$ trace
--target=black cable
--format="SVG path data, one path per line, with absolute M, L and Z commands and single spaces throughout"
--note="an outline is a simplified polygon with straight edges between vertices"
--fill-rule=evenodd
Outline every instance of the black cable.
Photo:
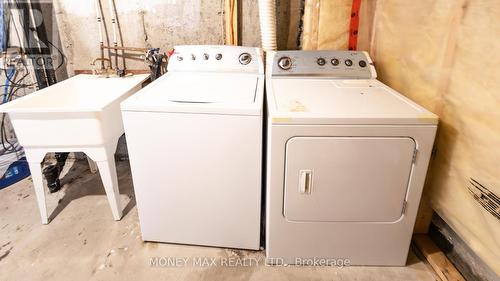
M 32 86 L 38 84 L 38 82 L 37 82 L 30 84 L 19 84 L 15 82 L 10 78 L 9 78 L 7 74 L 7 70 L 4 68 L 3 70 L 6 77 L 9 82 L 13 86 L 19 87 L 23 87 L 23 88 Z M 23 64 L 25 67 L 26 74 L 25 76 L 29 75 L 30 73 L 28 69 L 24 63 Z
M 6 77 L 9 82 L 10 83 L 15 86 L 29 87 L 38 84 L 38 82 L 33 83 L 28 85 L 29 84 L 20 85 L 13 81 L 12 80 L 12 79 L 8 77 L 7 73 L 7 69 L 6 60 L 4 60 L 4 64 L 3 71 Z M 17 26 L 14 21 L 13 24 L 17 37 L 17 38 L 20 43 L 22 39 L 21 38 L 19 34 L 19 32 L 17 28 Z M 9 27 L 10 25 L 10 18 L 14 18 L 10 9 L 12 8 L 8 7 L 10 15 L 9 20 Z M 27 73 L 27 75 L 30 74 L 29 70 L 25 64 L 24 62 L 22 63 Z M 25 52 L 24 48 L 20 47 L 22 52 L 20 53 L 24 54 Z M 21 20 L 20 18 L 20 22 L 21 24 Z
M 5 125 L 5 119 L 7 114 L 3 112 L 0 127 L 0 137 L 2 146 L 4 150 L 1 154 L 2 155 L 6 153 L 14 152 L 18 151 L 15 146 L 15 145 L 10 142 L 7 135 Z M 12 88 L 10 93 L 9 94 L 9 101 L 11 100 L 13 95 L 19 90 L 22 88 L 15 88 L 17 89 Z M 4 144 L 6 143 L 9 145 L 8 147 Z
M 2 155 L 6 154 L 7 153 L 14 152 L 16 151 L 15 147 L 8 139 L 6 134 L 5 125 L 5 121 L 6 113 L 4 113 L 3 112 L 2 117 L 0 132 L 0 137 L 2 146 L 4 150 L 2 151 Z M 6 143 L 9 145 L 8 147 L 4 144 Z
M 16 93 L 21 89 L 36 85 L 40 86 L 39 80 L 29 84 L 21 82 L 30 74 L 29 69 L 24 61 L 21 59 L 22 67 L 23 65 L 26 73 L 21 78 L 16 80 L 17 72 L 14 78 L 12 79 L 8 76 L 7 69 L 6 60 L 4 60 L 4 64 L 3 71 L 10 85 L 2 85 L 1 87 L 11 86 L 10 90 L 6 98 L 6 102 L 11 101 L 15 97 L 17 97 Z M 6 124 L 6 113 L 3 112 L 0 125 L 0 136 L 1 144 L 4 150 L 0 153 L 2 155 L 9 152 L 17 152 L 15 145 L 10 142 L 7 135 Z M 47 38 L 46 42 L 45 42 L 39 38 L 39 42 L 44 43 L 48 43 L 58 51 L 62 58 L 62 59 L 56 70 L 63 66 L 66 60 L 65 54 Z M 26 35 L 29 34 L 29 19 L 24 18 L 24 24 L 22 18 L 18 19 Z M 19 9 L 25 11 L 30 8 L 25 4 L 20 4 L 14 0 L 15 5 Z M 17 26 L 14 21 L 15 31 L 19 42 L 22 42 Z M 11 4 L 9 10 L 10 15 L 9 24 L 10 26 L 10 19 L 13 19 L 13 15 L 11 9 Z M 21 46 L 21 54 L 26 54 L 26 50 Z
M 57 50 L 60 54 L 62 58 L 62 60 L 60 64 L 55 68 L 55 70 L 59 69 L 64 64 L 66 60 L 66 58 L 63 52 L 57 47 L 49 40 L 47 38 L 47 42 Z
M 11 143 L 8 139 L 8 138 L 5 127 L 5 123 L 6 113 L 2 113 L 2 119 L 0 125 L 0 136 L 1 144 L 4 150 L 0 155 L 4 155 L 6 153 L 15 152 L 19 151 L 15 148 L 15 145 Z M 26 87 L 24 87 L 12 86 L 7 96 L 7 102 L 11 101 L 16 92 Z M 16 84 L 22 81 L 27 77 L 29 73 L 27 73 L 19 79 Z M 10 146 L 6 146 L 6 142 L 8 145 Z M 14 80 L 16 80 L 15 78 L 14 76 Z
M 23 81 L 30 73 L 28 69 L 26 67 L 26 73 L 21 79 L 16 82 L 12 81 L 8 76 L 5 68 L 4 67 L 4 72 L 7 77 L 7 79 L 11 84 L 11 86 L 24 88 L 29 87 L 35 84 L 20 84 L 17 82 Z
M 38 38 L 41 43 L 47 43 L 56 49 L 60 55 L 61 55 L 62 59 L 58 66 L 54 69 L 54 71 L 58 69 L 63 66 L 66 61 L 66 57 L 62 51 L 61 49 L 56 46 L 47 38 L 46 39 L 47 42 L 43 41 Z M 38 81 L 31 84 L 20 84 L 13 81 L 7 76 L 6 63 L 5 59 L 4 61 L 4 70 L 3 68 L 4 73 L 7 77 L 7 80 L 11 83 L 16 86 L 20 86 L 27 87 L 33 86 L 39 84 L 39 82 Z M 19 43 L 21 40 L 17 26 L 14 21 L 14 26 Z M 27 73 L 30 74 L 29 70 L 25 63 L 23 61 L 23 65 Z M 26 29 L 24 25 L 21 21 L 22 21 L 22 18 L 19 18 L 19 22 L 21 23 L 21 28 Z M 20 5 L 17 1 L 13 0 L 14 4 L 16 4 L 16 5 L 19 10 L 19 5 Z M 13 18 L 12 12 L 10 10 L 10 6 L 9 9 L 10 17 Z M 25 51 L 22 47 L 22 53 L 25 53 Z

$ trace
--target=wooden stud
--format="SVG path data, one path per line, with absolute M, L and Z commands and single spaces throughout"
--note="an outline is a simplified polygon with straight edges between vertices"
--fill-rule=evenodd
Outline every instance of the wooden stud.
M 239 45 L 238 38 L 238 0 L 225 0 L 225 34 L 226 32 L 225 41 L 226 45 Z
M 413 241 L 414 243 L 442 281 L 466 281 L 460 273 L 444 254 L 430 238 L 428 235 L 422 234 L 417 234 L 413 236 Z

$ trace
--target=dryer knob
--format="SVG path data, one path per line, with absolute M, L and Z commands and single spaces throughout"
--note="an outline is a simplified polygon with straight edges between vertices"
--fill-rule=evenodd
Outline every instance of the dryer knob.
M 251 62 L 252 58 L 250 54 L 248 53 L 243 53 L 239 56 L 239 60 L 240 64 L 244 65 L 248 65 Z
M 285 57 L 281 57 L 278 61 L 278 66 L 283 70 L 289 70 L 292 66 L 292 61 L 290 57 L 284 56 Z

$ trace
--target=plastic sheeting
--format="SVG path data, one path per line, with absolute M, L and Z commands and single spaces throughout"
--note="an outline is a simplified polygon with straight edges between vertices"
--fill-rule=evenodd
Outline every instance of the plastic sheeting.
M 494 271 L 500 275 L 500 222 L 476 201 L 468 190 L 470 178 L 474 179 L 500 196 L 500 171 L 498 163 L 500 156 L 500 68 L 500 1 L 490 0 L 423 0 L 419 1 L 365 0 L 362 5 L 359 48 L 370 52 L 375 62 L 381 80 L 440 116 L 440 126 L 436 143 L 436 153 L 430 167 L 419 220 L 416 229 L 423 230 L 431 215 L 424 205 L 429 204 Z M 349 17 L 351 1 L 338 0 L 324 1 L 318 6 L 306 5 L 319 0 L 306 0 L 303 46 L 310 49 L 346 49 Z M 313 29 L 316 21 L 318 29 L 316 34 L 305 31 Z M 313 7 L 319 10 L 317 18 L 313 18 Z

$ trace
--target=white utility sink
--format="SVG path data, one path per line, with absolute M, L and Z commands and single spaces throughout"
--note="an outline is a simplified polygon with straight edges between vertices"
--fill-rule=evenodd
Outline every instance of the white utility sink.
M 20 144 L 24 147 L 34 183 L 43 224 L 48 224 L 48 216 L 45 203 L 45 194 L 40 163 L 48 152 L 85 152 L 97 165 L 110 203 L 114 218 L 118 221 L 121 217 L 121 211 L 114 159 L 114 155 L 119 137 L 124 133 L 123 125 L 119 103 L 140 89 L 150 75 L 142 74 L 133 76 L 108 78 L 92 75 L 78 75 L 56 84 L 0 106 L 0 112 L 8 113 Z

